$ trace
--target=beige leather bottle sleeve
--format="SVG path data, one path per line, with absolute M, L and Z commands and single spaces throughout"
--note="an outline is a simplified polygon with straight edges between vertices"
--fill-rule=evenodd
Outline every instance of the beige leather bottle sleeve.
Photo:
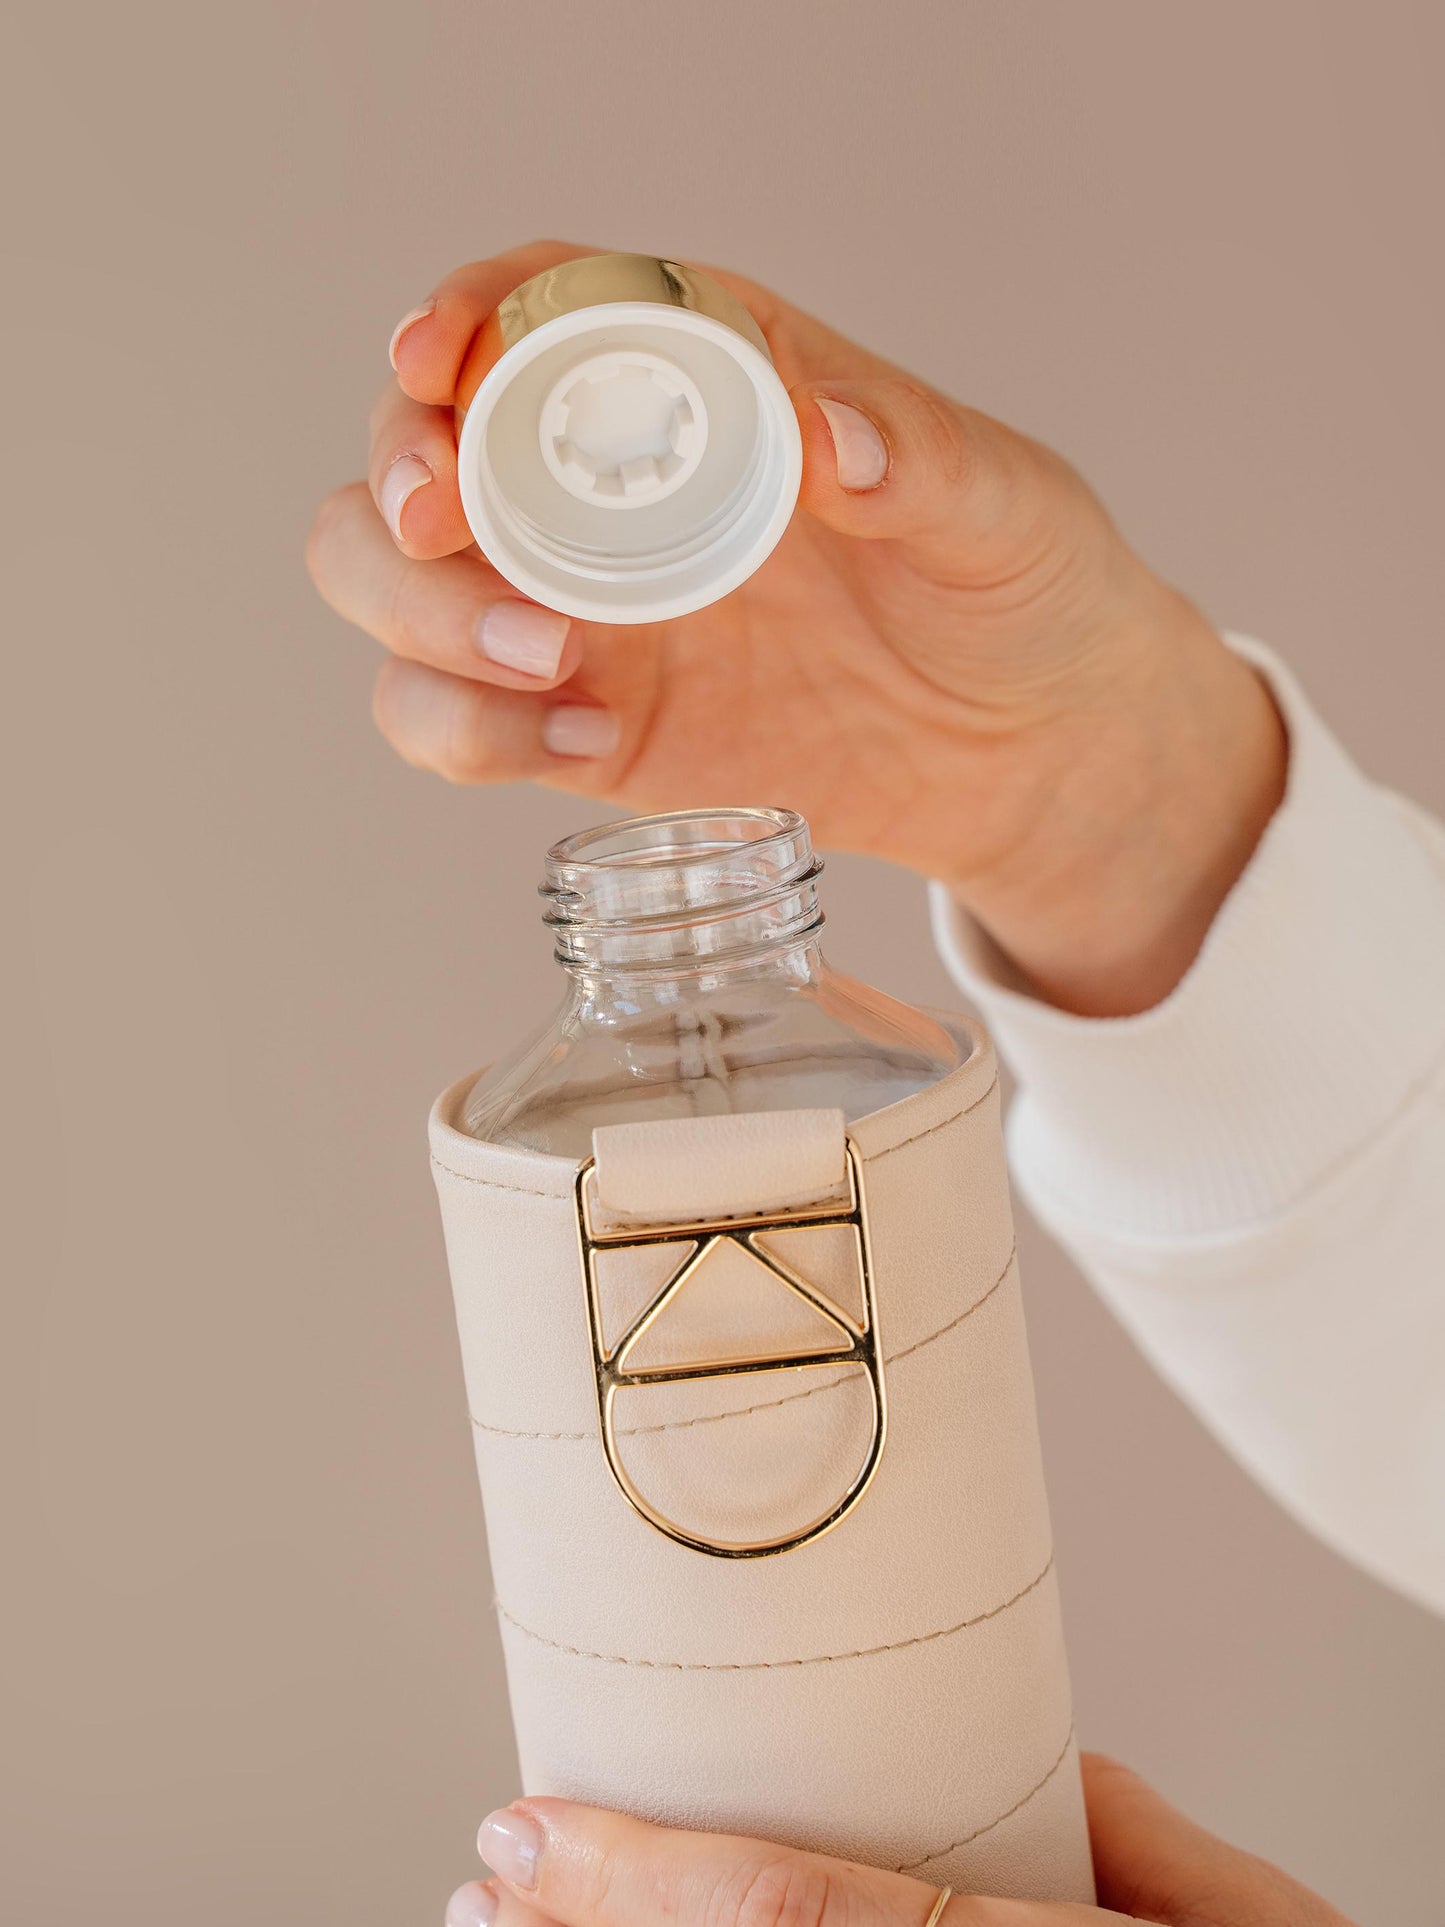
M 475 1141 L 456 1128 L 470 1077 L 437 1101 L 431 1131 L 524 1788 L 627 1809 L 667 1823 L 738 1831 L 908 1871 L 960 1891 L 1059 1900 L 1094 1897 L 990 1047 L 977 1031 L 968 1061 L 934 1087 L 849 1125 L 829 1110 L 599 1128 L 584 1185 L 596 1320 L 589 1315 L 575 1163 Z M 612 1404 L 613 1446 L 624 1477 L 657 1514 L 704 1542 L 734 1548 L 799 1533 L 836 1503 L 867 1459 L 880 1410 L 867 1361 L 867 1305 L 856 1235 L 844 1215 L 855 1187 L 866 1219 L 886 1426 L 874 1474 L 854 1506 L 822 1537 L 768 1556 L 717 1556 L 676 1542 L 629 1503 L 603 1449 L 598 1369 L 626 1366 Z M 760 1212 L 803 1218 L 802 1228 L 737 1229 Z M 718 1359 L 746 1363 L 730 1375 L 687 1375 Z

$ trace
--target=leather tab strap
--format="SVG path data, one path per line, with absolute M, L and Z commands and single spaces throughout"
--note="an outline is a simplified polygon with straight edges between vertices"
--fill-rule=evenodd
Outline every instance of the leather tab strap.
M 844 1197 L 847 1187 L 844 1117 L 841 1110 L 817 1108 L 668 1119 L 597 1127 L 593 1134 L 596 1194 L 600 1215 L 615 1224 L 675 1223 L 773 1211 Z

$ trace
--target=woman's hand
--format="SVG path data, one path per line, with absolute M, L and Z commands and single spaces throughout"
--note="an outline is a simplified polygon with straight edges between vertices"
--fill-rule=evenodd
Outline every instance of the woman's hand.
M 459 1888 L 446 1909 L 446 1927 L 770 1927 L 925 1927 L 938 1889 L 907 1876 L 726 1835 L 685 1833 L 557 1799 L 521 1800 L 484 1821 L 477 1845 L 496 1877 Z M 1089 1923 L 1140 1919 L 1167 1927 L 1350 1927 L 1343 1916 L 1269 1864 L 1225 1844 L 1194 1825 L 1127 1769 L 1106 1758 L 1085 1755 L 1084 1782 L 1101 1908 L 954 1895 L 938 1927 L 1089 1927 Z
M 1052 452 L 928 388 L 757 286 L 709 268 L 757 317 L 797 411 L 805 453 L 800 511 L 762 570 L 725 600 L 683 619 L 629 628 L 569 621 L 519 596 L 474 550 L 456 488 L 456 418 L 479 382 L 476 335 L 493 308 L 522 280 L 585 249 L 541 243 L 457 271 L 397 329 L 391 349 L 397 374 L 373 413 L 369 480 L 333 495 L 318 514 L 307 555 L 326 600 L 393 651 L 376 684 L 375 713 L 381 730 L 407 760 L 464 783 L 532 779 L 646 811 L 741 800 L 786 803 L 808 816 L 819 843 L 877 854 L 947 881 L 1044 995 L 1084 1013 L 1126 1012 L 1156 1002 L 1181 975 L 1281 795 L 1284 760 L 1282 730 L 1264 687 L 1189 604 L 1143 567 L 1080 478 Z

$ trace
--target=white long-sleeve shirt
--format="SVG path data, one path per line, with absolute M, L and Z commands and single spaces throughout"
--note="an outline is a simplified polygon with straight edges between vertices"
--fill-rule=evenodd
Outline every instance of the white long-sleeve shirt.
M 1019 1082 L 1007 1129 L 1014 1177 L 1037 1218 L 1061 1241 L 1158 1369 L 1245 1468 L 1301 1522 L 1363 1568 L 1421 1602 L 1445 1612 L 1445 829 L 1416 807 L 1367 781 L 1318 717 L 1283 664 L 1260 644 L 1229 638 L 1269 681 L 1291 737 L 1287 794 L 1184 979 L 1162 1004 L 1127 1019 L 1079 1019 L 1031 998 L 982 930 L 935 884 L 934 930 L 952 976 L 982 1013 Z

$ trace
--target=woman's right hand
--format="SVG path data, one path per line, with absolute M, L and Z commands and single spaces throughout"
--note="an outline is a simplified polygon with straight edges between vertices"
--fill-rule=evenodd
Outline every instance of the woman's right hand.
M 446 1910 L 446 1927 L 919 1927 L 930 1920 L 938 1889 L 912 1876 L 724 1834 L 686 1832 L 556 1798 L 524 1798 L 484 1820 L 477 1844 L 494 1877 L 458 1888 Z M 1351 1927 L 1344 1916 L 1275 1867 L 1214 1837 L 1187 1819 L 1127 1768 L 1101 1756 L 1084 1754 L 1081 1766 L 1100 1907 L 954 1895 L 942 1910 L 939 1927 L 1102 1927 L 1136 1920 L 1171 1927 Z
M 1082 1013 L 1121 1013 L 1157 1002 L 1181 976 L 1283 791 L 1283 730 L 1263 685 L 1188 603 L 1142 565 L 1080 477 L 1051 451 L 929 388 L 753 284 L 709 268 L 756 316 L 796 409 L 805 449 L 800 511 L 764 567 L 730 597 L 683 619 L 635 627 L 572 622 L 521 597 L 473 548 L 456 485 L 456 420 L 478 382 L 477 333 L 503 296 L 538 271 L 588 250 L 548 242 L 459 269 L 392 337 L 396 376 L 374 409 L 369 479 L 333 494 L 317 515 L 307 557 L 325 599 L 393 652 L 376 682 L 375 716 L 404 758 L 462 783 L 531 779 L 642 810 L 770 801 L 801 809 L 820 843 L 877 854 L 946 881 L 1043 995 Z

